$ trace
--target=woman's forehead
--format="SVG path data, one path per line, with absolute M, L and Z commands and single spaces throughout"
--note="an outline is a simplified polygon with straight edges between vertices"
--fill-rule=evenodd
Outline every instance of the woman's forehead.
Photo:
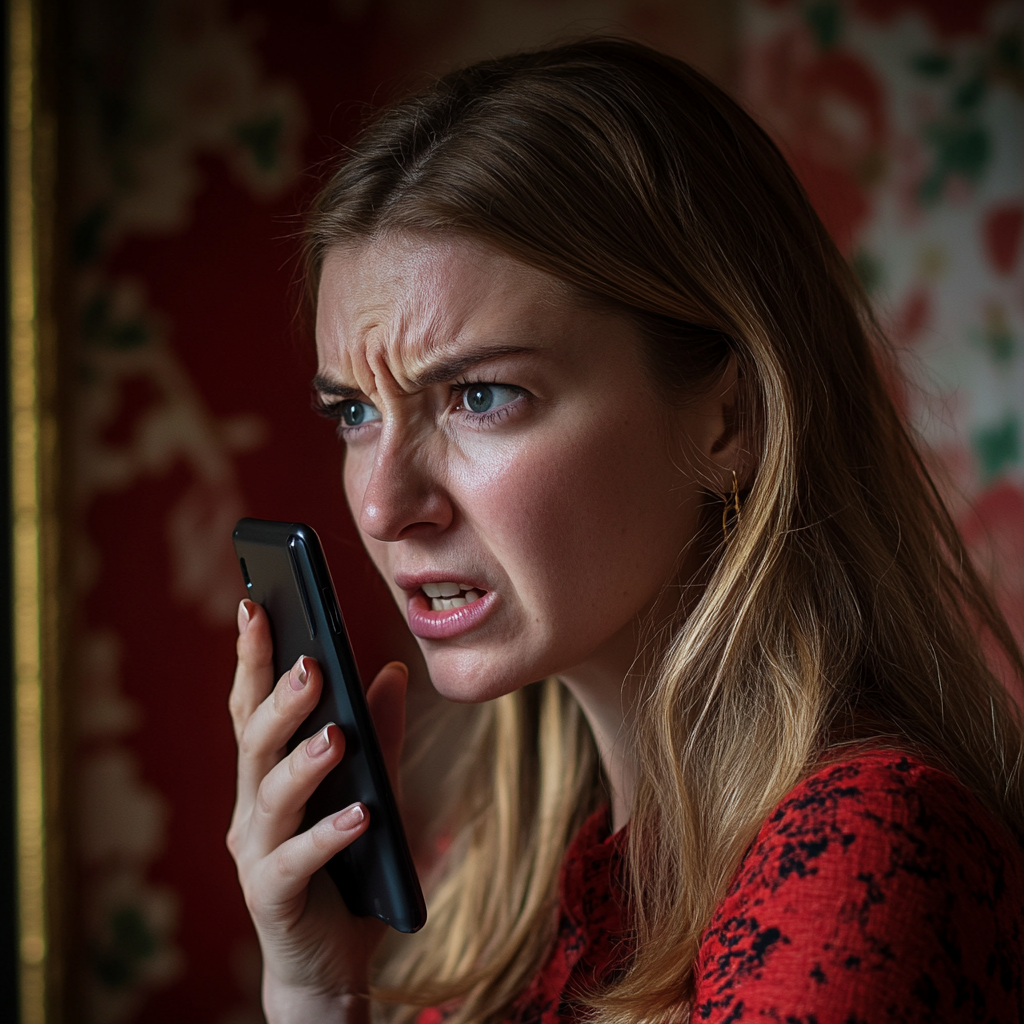
M 353 372 L 353 362 L 384 359 L 412 379 L 436 359 L 456 357 L 460 348 L 488 343 L 507 347 L 557 334 L 559 324 L 572 318 L 578 306 L 571 289 L 550 275 L 515 260 L 487 246 L 464 239 L 418 239 L 401 236 L 332 251 L 323 263 L 317 307 L 317 343 L 322 368 L 347 376 Z

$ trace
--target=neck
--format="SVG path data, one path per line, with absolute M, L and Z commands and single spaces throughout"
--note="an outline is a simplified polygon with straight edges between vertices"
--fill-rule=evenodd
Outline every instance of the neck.
M 636 650 L 637 628 L 632 624 L 614 637 L 585 663 L 559 674 L 559 678 L 578 702 L 591 728 L 611 792 L 612 831 L 620 829 L 629 819 L 635 784 L 635 763 L 631 737 L 633 706 L 639 681 L 633 672 Z
M 631 817 L 636 779 L 636 764 L 632 730 L 637 696 L 641 691 L 645 670 L 657 661 L 669 638 L 667 627 L 678 612 L 679 590 L 668 586 L 652 604 L 590 656 L 586 662 L 557 675 L 580 705 L 592 731 L 611 791 L 612 829 L 617 832 Z M 697 548 L 690 554 L 694 564 L 684 576 L 697 584 L 686 588 L 686 613 L 699 596 L 707 563 L 701 560 L 701 552 Z

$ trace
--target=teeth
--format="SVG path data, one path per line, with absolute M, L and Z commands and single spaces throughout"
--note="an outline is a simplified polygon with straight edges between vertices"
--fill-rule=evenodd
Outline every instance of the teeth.
M 467 592 L 471 589 L 470 585 L 462 584 L 452 581 L 446 581 L 434 583 L 426 583 L 422 585 L 422 589 L 427 596 L 431 598 L 453 598 L 458 596 L 462 592 Z
M 481 595 L 475 590 L 469 589 L 464 592 L 462 596 L 448 598 L 431 595 L 431 607 L 433 611 L 444 611 L 456 609 L 474 602 L 479 599 Z M 427 590 L 428 585 L 424 585 L 423 590 L 429 594 Z

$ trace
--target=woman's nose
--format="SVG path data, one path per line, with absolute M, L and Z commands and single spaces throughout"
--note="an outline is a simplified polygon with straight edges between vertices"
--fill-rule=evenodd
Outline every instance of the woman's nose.
M 390 443 L 379 446 L 363 496 L 358 519 L 360 530 L 379 541 L 394 541 L 443 532 L 451 523 L 454 514 L 450 498 L 438 477 L 431 469 L 430 460 L 426 453 L 407 444 Z

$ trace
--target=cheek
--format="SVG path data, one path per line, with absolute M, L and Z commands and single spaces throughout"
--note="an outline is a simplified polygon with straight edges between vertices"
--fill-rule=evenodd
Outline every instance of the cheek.
M 545 441 L 534 435 L 529 445 L 488 474 L 463 481 L 466 509 L 471 509 L 478 529 L 489 538 L 489 545 L 526 601 L 549 612 L 554 604 L 564 613 L 570 609 L 617 616 L 624 600 L 629 607 L 624 614 L 633 614 L 671 575 L 678 553 L 696 528 L 695 502 L 687 501 L 693 488 L 652 441 L 652 435 L 624 420 L 610 429 L 602 423 L 574 432 L 555 432 Z

